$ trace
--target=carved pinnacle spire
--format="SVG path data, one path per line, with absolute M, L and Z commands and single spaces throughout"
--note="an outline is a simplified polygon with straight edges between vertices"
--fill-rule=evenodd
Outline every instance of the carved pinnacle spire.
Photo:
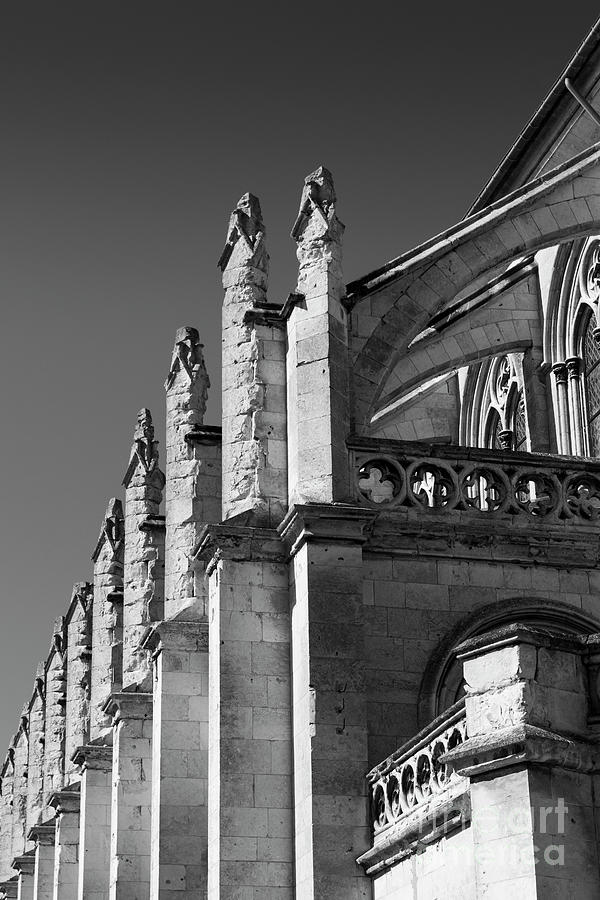
M 138 412 L 133 438 L 133 442 L 128 467 L 122 482 L 127 488 L 138 466 L 141 466 L 146 476 L 150 476 L 157 468 L 159 455 L 158 450 L 158 441 L 154 440 L 154 428 L 151 414 L 149 409 L 143 408 Z
M 203 345 L 199 342 L 199 334 L 196 328 L 189 326 L 184 326 L 177 329 L 169 373 L 165 382 L 165 389 L 168 391 L 174 383 L 179 372 L 186 373 L 188 386 L 192 385 L 199 376 L 204 376 L 206 391 L 210 385 L 205 366 L 202 350 Z
M 326 168 L 321 166 L 312 173 L 306 177 L 302 193 L 299 212 L 291 232 L 291 236 L 295 241 L 327 239 L 340 240 L 344 227 L 337 217 L 335 207 L 336 197 L 332 173 Z
M 234 264 L 238 266 L 242 265 L 255 267 L 267 271 L 268 259 L 265 243 L 265 230 L 260 203 L 257 197 L 250 193 L 246 193 L 240 199 L 231 215 L 229 223 L 226 242 L 218 262 L 218 267 L 224 272 L 228 266 L 235 249 L 235 255 Z

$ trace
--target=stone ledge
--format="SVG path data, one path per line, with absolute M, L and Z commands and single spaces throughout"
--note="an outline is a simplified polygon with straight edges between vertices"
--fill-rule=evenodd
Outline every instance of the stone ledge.
M 21 855 L 14 857 L 11 864 L 12 868 L 25 875 L 33 875 L 35 864 L 35 850 L 31 850 Z
M 79 785 L 69 785 L 67 789 L 55 792 L 51 794 L 48 801 L 48 805 L 54 808 L 59 815 L 63 813 L 79 812 L 81 799 Z
M 598 747 L 531 725 L 523 724 L 499 730 L 490 735 L 469 738 L 457 747 L 440 757 L 440 761 L 448 765 L 459 775 L 471 778 L 505 768 L 530 764 L 561 767 L 575 771 L 589 773 L 600 771 L 600 755 Z
M 205 444 L 212 445 L 221 444 L 222 440 L 222 430 L 221 426 L 196 425 L 184 435 L 185 442 L 190 445 L 197 444 Z
M 141 522 L 138 528 L 141 532 L 158 531 L 166 531 L 166 517 L 163 515 L 158 515 L 156 516 L 149 516 Z
M 112 767 L 112 760 L 113 752 L 112 747 L 104 744 L 98 745 L 92 744 L 78 746 L 70 759 L 84 770 L 89 769 L 104 771 L 109 771 Z
M 51 824 L 44 824 L 33 826 L 30 828 L 27 834 L 27 840 L 33 841 L 38 844 L 47 845 L 54 845 L 55 843 L 56 827 L 54 822 Z
M 372 848 L 358 858 L 357 863 L 363 867 L 367 875 L 374 875 L 415 853 L 423 851 L 426 847 L 458 829 L 467 827 L 471 820 L 470 795 L 464 784 L 457 784 L 446 793 L 433 798 L 429 803 L 418 808 L 378 836 Z
M 192 554 L 193 559 L 205 561 L 207 575 L 211 572 L 220 559 L 227 559 L 239 561 L 258 561 L 283 562 L 286 558 L 285 550 L 278 533 L 275 529 L 248 525 L 226 523 L 206 525 L 200 535 L 198 543 Z
M 102 706 L 102 711 L 113 718 L 113 725 L 118 723 L 122 718 L 149 720 L 152 718 L 152 710 L 153 694 L 146 692 L 124 691 L 118 691 L 111 694 Z
M 151 653 L 154 658 L 164 651 L 208 652 L 208 621 L 195 621 L 174 620 L 158 622 L 147 628 L 140 643 L 140 648 Z
M 334 543 L 365 544 L 368 536 L 366 532 L 377 516 L 377 511 L 347 504 L 295 504 L 288 512 L 277 529 L 291 557 L 307 542 L 316 543 Z

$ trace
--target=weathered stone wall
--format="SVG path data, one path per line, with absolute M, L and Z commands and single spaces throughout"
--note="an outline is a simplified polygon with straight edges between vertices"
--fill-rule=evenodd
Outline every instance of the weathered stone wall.
M 27 796 L 26 835 L 32 826 L 36 825 L 40 822 L 44 811 L 43 788 L 43 782 L 44 774 L 43 769 L 45 738 L 45 678 L 44 663 L 38 666 L 34 687 L 34 692 L 29 706 L 28 727 L 29 736 L 28 761 Z
M 46 703 L 45 736 L 43 770 L 44 811 L 43 820 L 50 818 L 53 814 L 49 807 L 49 801 L 53 793 L 62 789 L 65 777 L 65 733 L 66 687 L 65 652 L 63 646 L 64 620 L 60 619 L 56 624 L 54 637 L 55 645 L 50 653 L 46 667 Z

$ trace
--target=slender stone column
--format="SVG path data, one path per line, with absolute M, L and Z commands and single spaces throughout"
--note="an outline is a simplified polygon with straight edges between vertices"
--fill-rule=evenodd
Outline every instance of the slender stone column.
M 296 242 L 299 265 L 297 292 L 303 296 L 303 302 L 295 304 L 288 321 L 287 388 L 288 430 L 288 489 L 290 502 L 327 502 L 348 500 L 348 467 L 345 441 L 349 428 L 349 371 L 347 314 L 342 304 L 345 288 L 342 267 L 342 238 L 344 227 L 337 217 L 335 208 L 336 198 L 331 173 L 321 167 L 306 178 L 298 217 L 291 235 Z
M 64 754 L 65 746 L 66 672 L 65 668 L 66 660 L 64 641 L 64 618 L 62 617 L 55 622 L 53 644 L 46 665 L 45 743 L 44 747 L 43 768 L 44 809 L 42 816 L 44 820 L 50 818 L 52 811 L 49 807 L 49 798 L 64 786 L 65 768 Z
M 293 897 L 293 849 L 292 750 L 290 674 L 290 628 L 288 574 L 284 548 L 274 530 L 223 524 L 209 529 L 201 551 L 211 559 L 208 568 L 210 574 L 209 737 L 208 896 L 229 900 L 242 896 L 267 896 L 273 891 L 280 900 Z
M 567 375 L 567 369 L 565 363 L 557 363 L 552 367 L 552 371 L 555 381 L 555 385 L 558 407 L 557 411 L 558 417 L 558 423 L 559 452 L 563 454 L 570 454 L 571 450 L 569 421 L 568 400 Z
M 581 360 L 577 357 L 573 357 L 566 360 L 566 365 L 568 376 L 568 391 L 570 411 L 571 431 L 571 442 L 572 450 L 575 455 L 584 455 L 584 428 L 582 407 L 581 376 Z
M 152 695 L 147 693 L 122 692 L 112 695 L 105 708 L 112 715 L 114 730 L 113 743 L 111 822 L 110 873 L 109 900 L 130 900 L 149 896 L 150 880 L 152 773 Z
M 113 690 L 119 690 L 122 685 L 122 610 L 123 588 L 124 524 L 121 502 L 114 498 L 109 501 L 96 547 L 92 556 L 94 564 L 94 591 L 92 627 L 92 658 L 90 698 L 90 739 L 94 740 L 102 736 L 110 740 L 111 726 L 110 719 L 102 708 Z
M 206 623 L 171 621 L 156 624 L 146 637 L 145 648 L 152 653 L 154 673 L 152 780 L 152 848 L 150 900 L 179 900 L 183 897 L 200 900 L 206 896 L 208 738 L 208 629 Z
M 280 521 L 287 507 L 287 448 L 285 382 L 285 334 L 282 327 L 274 327 L 276 319 L 267 301 L 268 258 L 262 214 L 258 198 L 246 193 L 240 200 L 230 219 L 227 241 L 219 261 L 225 293 L 222 318 L 223 364 L 223 518 L 252 514 L 252 522 L 266 524 Z
M 79 825 L 80 793 L 66 790 L 54 793 L 50 799 L 50 805 L 54 807 L 57 815 L 53 885 L 53 900 L 77 900 L 78 875 L 79 867 Z
M 35 859 L 33 900 L 52 900 L 55 848 L 56 823 L 37 825 L 31 828 L 27 838 L 35 844 Z
M 159 515 L 165 478 L 158 465 L 158 442 L 154 440 L 154 429 L 149 409 L 141 409 L 138 415 L 129 464 L 123 482 L 126 491 L 125 510 L 125 539 L 123 605 L 123 688 L 135 686 L 137 690 L 148 691 L 151 687 L 150 665 L 147 654 L 140 650 L 140 641 L 150 622 L 162 619 L 164 599 L 164 534 L 162 529 L 144 527 L 149 519 L 156 520 Z
M 27 790 L 27 812 L 26 816 L 27 830 L 40 822 L 44 812 L 43 787 L 43 769 L 45 738 L 45 668 L 44 663 L 40 663 L 37 668 L 33 695 L 29 710 L 29 744 Z
M 203 425 L 209 383 L 197 329 L 183 326 L 177 330 L 170 371 L 165 383 L 167 411 L 166 434 L 166 488 L 165 585 L 165 619 L 180 618 L 189 621 L 201 619 L 206 613 L 206 593 L 203 568 L 192 563 L 192 556 L 203 526 L 208 521 L 217 521 L 220 517 L 221 466 L 220 461 L 220 431 Z
M 0 879 L 8 879 L 12 874 L 12 860 L 15 855 L 12 850 L 12 822 L 14 778 L 14 746 L 10 745 L 2 766 L 0 806 Z
M 67 663 L 66 667 L 67 685 L 66 711 L 65 754 L 65 768 L 68 775 L 77 770 L 72 758 L 77 748 L 86 742 L 89 736 L 92 638 L 91 632 L 92 618 L 93 586 L 88 581 L 74 584 L 67 620 Z
M 13 862 L 13 868 L 17 870 L 18 874 L 18 900 L 33 900 L 34 896 L 34 880 L 35 858 L 33 852 L 16 857 Z
M 78 748 L 74 755 L 74 762 L 79 768 L 81 776 L 80 837 L 79 851 L 78 900 L 108 900 L 109 890 L 111 812 L 112 748 L 104 746 L 87 745 Z

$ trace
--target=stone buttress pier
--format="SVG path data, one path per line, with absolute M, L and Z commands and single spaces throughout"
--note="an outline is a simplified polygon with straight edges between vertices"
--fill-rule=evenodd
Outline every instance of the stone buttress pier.
M 28 832 L 29 828 L 42 822 L 44 811 L 43 782 L 44 776 L 45 718 L 45 670 L 44 663 L 39 663 L 37 669 L 32 697 L 29 705 L 28 724 L 28 741 L 29 745 L 27 775 L 27 792 L 26 829 L 27 849 L 31 848 Z
M 122 621 L 124 542 L 124 520 L 121 500 L 112 498 L 109 502 L 102 524 L 97 544 L 92 557 L 94 565 L 94 595 L 92 625 L 92 662 L 90 704 L 90 740 L 110 740 L 111 720 L 103 708 L 111 693 L 122 687 Z
M 348 466 L 345 440 L 349 430 L 349 375 L 347 314 L 342 302 L 345 292 L 342 267 L 342 239 L 344 227 L 336 215 L 336 197 L 331 172 L 321 167 L 305 179 L 299 213 L 292 231 L 292 238 L 296 241 L 299 266 L 296 301 L 289 315 L 287 326 L 288 490 L 290 502 L 332 502 L 348 500 Z
M 154 429 L 150 410 L 143 408 L 138 415 L 129 464 L 123 482 L 126 491 L 123 605 L 123 675 L 122 682 L 124 690 L 150 691 L 151 687 L 151 673 L 148 655 L 140 647 L 140 640 L 151 622 L 162 620 L 164 600 L 164 521 L 159 513 L 165 478 L 158 465 L 158 443 L 154 438 Z
M 77 748 L 73 756 L 73 762 L 78 767 L 81 778 L 81 811 L 79 823 L 79 864 L 77 900 L 108 900 L 110 860 L 111 793 L 113 752 L 111 747 L 88 744 Z
M 80 792 L 74 789 L 55 792 L 50 798 L 50 804 L 56 811 L 56 822 L 55 849 L 53 880 L 53 900 L 77 900 L 78 894 L 79 859 L 79 838 Z
M 51 796 L 62 789 L 65 783 L 64 746 L 66 730 L 65 714 L 66 710 L 66 651 L 64 638 L 65 624 L 62 616 L 55 623 L 52 646 L 46 664 L 45 680 L 46 688 L 45 739 L 43 765 L 43 783 L 44 803 L 43 822 L 52 817 L 54 812 L 50 805 Z
M 167 424 L 165 579 L 164 621 L 149 627 L 142 645 L 152 658 L 153 676 L 152 863 L 149 897 L 162 900 L 205 897 L 206 888 L 208 700 L 208 648 L 204 565 L 193 557 L 204 524 L 221 519 L 221 429 L 203 425 L 209 384 L 197 330 L 191 327 L 178 328 L 169 373 L 166 380 Z
M 227 519 L 245 514 L 247 521 L 264 525 L 280 521 L 287 506 L 286 456 L 287 452 L 285 393 L 285 335 L 276 314 L 278 308 L 267 304 L 268 258 L 264 225 L 258 199 L 251 194 L 245 194 L 231 215 L 226 244 L 219 260 L 225 294 L 222 316 L 223 475 L 223 518 Z
M 56 827 L 54 821 L 50 824 L 33 826 L 28 833 L 28 839 L 34 844 L 35 853 L 33 900 L 52 900 L 55 852 Z
M 78 747 L 86 743 L 89 737 L 92 643 L 93 584 L 86 582 L 82 582 L 74 584 L 71 602 L 66 619 L 67 637 L 66 660 L 67 691 L 66 700 L 65 765 L 68 780 L 76 771 L 76 766 L 72 758 Z

